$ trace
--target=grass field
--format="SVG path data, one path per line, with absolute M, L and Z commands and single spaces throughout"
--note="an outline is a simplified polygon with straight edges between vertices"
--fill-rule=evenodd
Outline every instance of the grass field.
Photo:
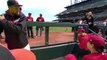
M 72 28 L 73 27 L 49 27 L 49 32 L 71 32 Z M 36 32 L 36 29 L 35 31 L 36 27 L 33 27 L 33 31 Z

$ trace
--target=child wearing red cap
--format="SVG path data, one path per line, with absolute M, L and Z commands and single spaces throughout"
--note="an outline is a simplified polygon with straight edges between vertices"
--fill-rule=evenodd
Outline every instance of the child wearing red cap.
M 92 34 L 88 34 L 84 31 L 86 30 L 82 28 L 80 30 L 79 28 L 77 32 L 78 34 L 79 45 L 77 50 L 76 48 L 77 52 L 76 51 L 77 58 L 82 57 L 85 55 L 89 54 L 90 52 L 87 47 L 87 43 L 89 39 L 88 35 L 89 36 Z
M 91 35 L 90 36 L 89 40 L 87 44 L 87 48 L 90 50 L 91 54 L 86 55 L 81 59 L 84 60 L 107 60 L 107 54 L 105 54 L 103 53 L 105 45 L 105 42 L 103 38 L 99 36 Z
M 89 36 L 93 34 L 87 34 L 85 31 L 85 29 L 78 29 L 78 39 L 80 44 L 79 45 L 80 50 L 81 49 L 88 50 L 87 45 L 88 39 L 89 41 Z
M 65 56 L 65 60 L 77 60 L 75 56 L 73 54 L 69 54 Z

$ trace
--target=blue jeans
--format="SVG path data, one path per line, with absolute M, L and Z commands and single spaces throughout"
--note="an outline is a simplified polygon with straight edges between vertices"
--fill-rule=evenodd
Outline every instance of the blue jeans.
M 33 35 L 33 27 L 27 27 L 28 38 L 29 37 L 33 37 L 31 38 L 35 37 Z
M 42 36 L 42 31 L 44 30 L 43 27 L 36 27 L 36 35 L 37 37 L 40 29 L 40 36 Z

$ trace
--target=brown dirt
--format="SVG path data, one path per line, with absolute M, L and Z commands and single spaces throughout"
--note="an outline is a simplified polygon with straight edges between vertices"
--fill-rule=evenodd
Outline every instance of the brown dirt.
M 50 32 L 49 35 L 49 44 L 54 44 L 67 42 L 74 41 L 73 37 L 74 39 L 74 33 L 66 32 L 61 32 L 63 33 L 57 32 Z M 34 36 L 34 38 L 28 38 L 29 43 L 31 47 L 36 46 L 46 45 L 45 44 L 45 37 L 44 32 L 42 36 L 43 37 L 36 37 L 35 33 Z M 6 45 L 6 42 L 5 44 L 4 39 L 2 39 L 1 42 L 3 45 Z

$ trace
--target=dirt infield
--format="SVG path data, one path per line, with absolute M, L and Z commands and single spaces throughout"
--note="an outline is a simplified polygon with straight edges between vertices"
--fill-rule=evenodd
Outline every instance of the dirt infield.
M 74 33 L 66 32 L 50 32 L 49 35 L 49 44 L 54 44 L 67 42 L 74 41 L 73 37 L 74 39 Z M 36 37 L 35 33 L 34 36 L 34 38 L 28 38 L 30 46 L 33 47 L 34 46 L 38 46 L 45 45 L 45 37 L 44 32 L 42 36 L 43 37 Z M 1 41 L 1 42 L 3 45 L 7 45 L 6 44 L 4 40 L 3 38 Z
M 73 33 L 65 32 L 62 33 L 58 32 L 52 32 L 50 33 L 49 34 L 49 44 L 54 44 L 67 42 L 74 41 L 73 36 L 74 38 L 74 34 Z M 44 32 L 42 36 L 43 37 L 36 37 L 33 39 L 34 38 L 29 38 L 29 40 L 30 46 L 34 46 L 43 45 L 45 44 L 45 37 Z

